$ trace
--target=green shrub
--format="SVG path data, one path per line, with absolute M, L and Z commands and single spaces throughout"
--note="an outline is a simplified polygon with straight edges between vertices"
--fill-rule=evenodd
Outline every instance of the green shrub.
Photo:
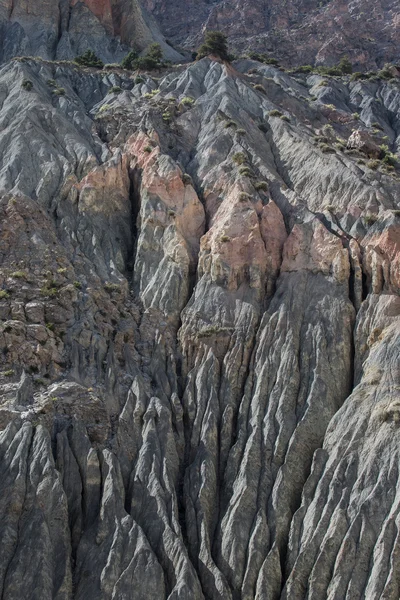
M 260 84 L 256 84 L 255 86 L 254 84 L 254 89 L 264 94 L 266 94 L 266 90 L 265 90 L 264 86 L 263 86 Z
M 313 67 L 310 65 L 301 65 L 303 66 L 296 67 L 293 72 L 296 73 L 310 73 L 313 71 Z
M 227 38 L 228 37 L 219 31 L 210 31 L 205 33 L 205 38 L 204 43 L 200 46 L 197 52 L 197 59 L 200 59 L 209 55 L 213 55 L 217 56 L 222 60 L 229 62 L 229 58 Z
M 192 179 L 190 175 L 185 173 L 185 174 L 182 175 L 182 181 L 184 184 L 185 185 L 193 185 L 193 183 Z
M 388 165 L 395 167 L 397 165 L 398 161 L 398 157 L 394 154 L 390 152 L 388 147 L 386 144 L 382 144 L 381 146 L 380 144 L 380 157 L 385 164 Z
M 383 68 L 377 73 L 378 77 L 382 78 L 383 79 L 390 79 L 393 77 L 392 72 L 392 66 L 390 63 L 386 63 Z
M 123 90 L 122 89 L 120 86 L 112 86 L 108 91 L 109 94 L 118 94 L 122 93 Z
M 11 377 L 15 375 L 15 374 L 14 370 L 10 369 L 11 370 L 4 371 L 3 374 L 4 377 Z
M 85 53 L 75 58 L 74 62 L 80 66 L 85 67 L 103 68 L 104 64 L 96 55 L 92 50 L 88 49 Z
M 268 183 L 264 181 L 259 181 L 261 182 L 257 182 L 254 184 L 254 188 L 258 191 L 262 191 L 267 192 L 269 188 Z
M 352 74 L 353 69 L 350 61 L 347 55 L 343 57 L 340 59 L 338 66 L 342 74 Z
M 244 135 L 246 134 L 246 130 L 241 128 L 239 128 L 238 130 L 237 128 L 236 134 L 239 135 Z
M 32 81 L 28 80 L 29 79 L 24 79 L 21 84 L 22 88 L 26 90 L 26 91 L 30 91 L 33 89 L 33 85 Z
M 145 83 L 145 81 L 142 76 L 137 76 L 134 81 L 134 84 L 137 85 L 143 83 Z
M 231 241 L 231 238 L 229 236 L 225 235 L 223 235 L 223 237 L 222 235 L 220 239 L 221 241 L 221 242 L 225 243 Z
M 108 281 L 104 286 L 104 288 L 106 291 L 110 293 L 119 291 L 120 289 L 120 285 L 112 283 L 108 283 Z
M 47 81 L 47 85 L 50 87 L 57 87 L 57 83 L 54 79 L 50 79 L 48 80 Z
M 64 88 L 58 88 L 58 87 L 52 91 L 53 95 L 60 96 L 65 96 L 66 92 Z
M 134 50 L 131 50 L 124 58 L 121 62 L 121 67 L 124 69 L 132 71 L 136 68 L 135 63 L 138 57 L 138 53 Z
M 180 103 L 184 106 L 192 106 L 195 102 L 195 100 L 193 98 L 189 97 L 184 97 L 181 101 Z
M 375 159 L 374 159 L 367 162 L 366 165 L 369 169 L 376 170 L 380 165 L 381 164 L 379 160 Z
M 146 56 L 143 57 L 140 57 L 135 61 L 135 65 L 136 69 L 144 71 L 148 71 L 155 70 L 161 67 L 161 64 L 153 58 Z
M 147 153 L 151 153 L 153 149 L 152 148 L 151 146 L 145 146 L 143 149 L 143 151 Z
M 241 192 L 239 195 L 239 201 L 242 202 L 248 202 L 246 201 L 251 200 L 251 195 L 245 192 Z
M 268 113 L 270 117 L 281 117 L 283 113 L 276 109 L 272 109 L 274 110 L 269 111 L 269 113 Z
M 226 120 L 224 127 L 227 128 L 233 127 L 237 127 L 237 126 L 236 122 L 232 120 L 228 120 L 227 122 Z
M 246 164 L 247 159 L 246 155 L 242 152 L 238 152 L 233 155 L 232 160 L 238 165 L 243 165 L 245 162 Z
M 290 122 L 290 118 L 286 115 L 281 115 L 280 119 L 286 122 Z
M 76 289 L 81 289 L 82 287 L 82 285 L 80 281 L 74 281 L 73 284 Z
M 44 286 L 40 291 L 41 295 L 47 297 L 53 297 L 57 295 L 58 291 L 56 287 L 50 287 Z
M 360 118 L 360 114 L 358 112 L 354 112 L 353 114 L 352 112 L 352 116 L 354 120 L 359 120 Z
M 5 290 L 0 290 L 0 300 L 4 299 L 8 299 L 9 297 L 9 293 Z
M 324 143 L 320 143 L 318 146 L 320 150 L 324 153 L 335 153 L 335 149 L 330 146 L 329 145 Z
M 243 167 L 239 169 L 239 174 L 244 177 L 251 177 L 253 174 L 252 170 L 248 167 Z
M 263 133 L 267 133 L 269 129 L 267 123 L 262 123 L 258 125 L 258 127 Z

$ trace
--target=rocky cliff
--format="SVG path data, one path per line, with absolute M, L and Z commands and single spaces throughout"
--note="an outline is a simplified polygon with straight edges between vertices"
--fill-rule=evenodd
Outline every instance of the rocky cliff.
M 0 587 L 2 600 L 150 600 L 314 600 L 335 599 L 398 600 L 400 591 L 399 517 L 400 400 L 399 348 L 400 344 L 400 173 L 393 155 L 400 142 L 400 87 L 395 81 L 350 81 L 348 77 L 291 76 L 273 67 L 245 60 L 227 66 L 206 58 L 196 63 L 171 69 L 156 77 L 136 77 L 118 70 L 104 72 L 34 59 L 13 60 L 0 69 L 0 537 Z
M 0 0 L 0 63 L 16 56 L 38 56 L 48 59 L 71 59 L 91 48 L 106 63 L 120 62 L 132 46 L 140 52 L 155 40 L 161 44 L 166 59 L 179 62 L 201 43 L 204 30 L 220 29 L 228 35 L 233 51 L 240 54 L 250 51 L 266 53 L 277 58 L 287 67 L 304 64 L 334 65 L 345 55 L 349 56 L 356 69 L 379 69 L 387 62 L 400 62 L 400 11 L 397 0 L 287 0 L 283 3 L 279 0 L 139 0 L 11 0 Z
M 140 4 L 137 0 L 42 0 L 35 2 L 31 0 L 0 0 L 0 62 L 4 62 L 12 57 L 25 55 L 42 57 L 48 59 L 70 59 L 92 48 L 104 62 L 119 62 L 127 53 L 131 46 L 140 52 L 155 40 L 162 45 L 165 57 L 176 61 L 181 56 L 166 43 L 154 20 Z
M 247 50 L 271 53 L 287 66 L 302 64 L 323 64 L 332 65 L 347 53 L 358 69 L 382 67 L 385 62 L 400 61 L 400 10 L 397 0 L 289 0 L 283 2 L 279 0 L 209 0 L 143 0 L 143 4 L 154 14 L 168 38 L 191 47 L 200 42 L 202 28 L 223 30 L 228 35 L 235 50 L 239 52 Z

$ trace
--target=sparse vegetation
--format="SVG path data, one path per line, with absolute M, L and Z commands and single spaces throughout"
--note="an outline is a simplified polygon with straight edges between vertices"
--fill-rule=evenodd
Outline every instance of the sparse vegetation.
M 88 49 L 85 53 L 75 58 L 74 62 L 80 66 L 85 67 L 89 67 L 98 68 L 102 69 L 104 67 L 104 63 L 100 60 L 92 50 Z
M 327 144 L 325 143 L 322 143 L 318 144 L 319 149 L 324 153 L 335 153 L 335 149 Z
M 251 196 L 249 194 L 245 192 L 241 192 L 239 195 L 239 201 L 242 202 L 248 202 L 246 201 L 251 200 Z
M 200 46 L 197 52 L 197 60 L 207 56 L 212 55 L 219 57 L 222 61 L 229 61 L 230 59 L 228 51 L 228 44 L 226 35 L 219 31 L 210 31 L 205 33 L 205 38 L 204 43 Z
M 105 282 L 104 288 L 106 291 L 110 293 L 120 291 L 120 285 L 112 283 L 107 282 L 106 284 Z
M 386 144 L 382 144 L 381 146 L 380 144 L 380 157 L 383 163 L 390 166 L 394 167 L 397 166 L 398 161 L 398 157 L 390 151 L 389 150 L 388 146 Z
M 223 235 L 223 237 L 222 235 L 220 239 L 221 241 L 221 242 L 225 243 L 231 241 L 231 238 L 229 236 L 225 235 Z
M 148 71 L 155 70 L 164 67 L 163 58 L 163 54 L 162 50 L 161 45 L 157 43 L 152 43 L 148 48 L 145 55 L 142 57 L 138 57 L 134 62 L 134 68 L 139 70 Z
M 58 291 L 56 287 L 44 286 L 40 291 L 41 295 L 47 297 L 53 297 L 57 295 Z
M 121 62 L 121 67 L 126 70 L 131 70 L 129 71 L 135 70 L 136 66 L 136 61 L 138 58 L 138 54 L 135 50 L 131 50 L 124 58 Z
M 284 114 L 280 111 L 276 109 L 272 109 L 274 110 L 269 111 L 269 113 L 268 113 L 270 117 L 282 117 L 283 115 Z
M 257 85 L 254 85 L 254 89 L 264 94 L 266 94 L 266 91 L 263 85 L 259 84 L 255 84 Z
M 242 152 L 238 152 L 233 155 L 232 160 L 238 165 L 242 165 L 246 163 L 247 162 L 247 158 L 245 154 Z
M 27 91 L 31 91 L 33 88 L 33 82 L 27 79 L 24 79 L 21 85 L 23 89 Z
M 190 175 L 185 173 L 185 174 L 182 175 L 182 181 L 184 184 L 185 185 L 193 185 L 193 183 L 192 179 Z
M 193 98 L 189 97 L 184 97 L 181 101 L 180 103 L 184 106 L 192 106 L 195 102 L 195 100 Z

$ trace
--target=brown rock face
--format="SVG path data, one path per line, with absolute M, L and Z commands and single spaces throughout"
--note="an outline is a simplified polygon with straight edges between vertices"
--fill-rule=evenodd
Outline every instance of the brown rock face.
M 361 66 L 380 66 L 385 62 L 399 60 L 400 24 L 400 12 L 397 0 L 332 0 L 326 3 L 315 0 L 290 0 L 284 3 L 279 0 L 221 0 L 211 3 L 206 0 L 144 0 L 143 4 L 158 20 L 163 31 L 168 38 L 191 46 L 199 41 L 203 28 L 222 30 L 228 34 L 234 48 L 240 51 L 247 49 L 271 53 L 288 65 L 316 63 L 321 64 L 333 64 L 346 53 L 354 63 Z

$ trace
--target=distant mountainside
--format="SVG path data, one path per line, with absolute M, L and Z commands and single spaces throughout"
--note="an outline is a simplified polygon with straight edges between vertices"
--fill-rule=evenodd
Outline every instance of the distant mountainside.
M 154 41 L 161 43 L 165 57 L 175 61 L 181 58 L 176 51 L 166 44 L 152 16 L 135 0 L 86 0 L 78 2 L 73 0 L 0 0 L 0 61 L 4 62 L 12 57 L 20 55 L 40 56 L 49 59 L 66 59 L 74 57 L 89 48 L 93 49 L 100 58 L 107 62 L 119 61 L 132 45 L 140 51 Z
M 249 51 L 265 52 L 276 57 L 286 66 L 305 64 L 334 64 L 347 53 L 355 66 L 360 69 L 381 67 L 385 62 L 400 62 L 400 9 L 398 0 L 287 0 L 218 0 L 213 2 L 208 0 L 68 0 L 0 0 L 0 61 L 4 62 L 14 56 L 22 55 L 39 56 L 50 59 L 69 59 L 91 47 L 105 62 L 119 61 L 131 46 L 141 51 L 153 41 L 161 43 L 166 59 L 179 62 L 183 56 L 170 46 L 195 50 L 202 39 L 205 29 L 219 29 L 228 35 L 231 47 L 237 54 Z
M 236 50 L 252 49 L 256 51 L 269 51 L 288 65 L 313 63 L 332 64 L 347 52 L 355 65 L 369 67 L 382 66 L 386 61 L 400 61 L 400 3 L 395 0 L 225 0 L 143 0 L 143 5 L 155 16 L 165 36 L 173 42 L 195 47 L 201 37 L 202 29 L 221 29 L 227 34 Z

